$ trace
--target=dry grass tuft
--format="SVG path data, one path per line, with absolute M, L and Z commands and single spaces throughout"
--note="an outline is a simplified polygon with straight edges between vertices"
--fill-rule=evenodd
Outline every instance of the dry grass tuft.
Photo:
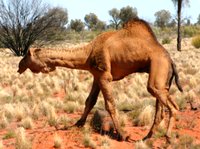
M 21 122 L 21 126 L 26 129 L 32 129 L 34 126 L 33 121 L 31 117 L 28 117 L 24 118 Z
M 7 127 L 9 123 L 7 118 L 6 117 L 4 112 L 3 112 L 1 113 L 0 114 L 0 129 L 5 129 Z
M 100 142 L 101 148 L 105 149 L 109 149 L 110 147 L 110 140 L 108 136 L 103 136 L 101 137 L 100 138 Z
M 48 117 L 47 115 L 48 120 L 48 124 L 51 126 L 56 126 L 57 124 L 57 115 L 55 111 L 55 109 L 52 105 L 49 110 Z
M 3 141 L 1 139 L 0 142 L 0 149 L 4 149 Z
M 68 113 L 73 113 L 78 110 L 80 106 L 78 102 L 76 102 L 72 101 L 74 102 L 70 101 L 66 103 L 65 103 L 64 107 L 64 111 Z
M 54 137 L 54 147 L 57 148 L 61 148 L 62 146 L 63 141 L 61 137 L 56 133 Z
M 135 143 L 135 149 L 150 149 L 150 148 L 146 143 L 142 141 L 139 141 Z
M 96 143 L 93 141 L 91 136 L 89 135 L 91 134 L 84 134 L 83 139 L 83 143 L 85 147 L 88 147 L 94 149 L 96 148 Z
M 23 127 L 19 127 L 16 131 L 16 149 L 31 149 L 32 147 L 31 146 L 31 142 L 27 139 L 24 128 Z
M 9 103 L 11 104 L 5 104 L 2 110 L 4 113 L 6 118 L 8 119 L 12 119 L 14 117 L 15 111 L 13 104 Z
M 150 105 L 149 105 L 147 106 L 146 106 L 142 112 L 140 114 L 138 118 L 138 125 L 141 126 L 147 126 L 151 125 L 153 121 L 154 111 L 154 107 Z

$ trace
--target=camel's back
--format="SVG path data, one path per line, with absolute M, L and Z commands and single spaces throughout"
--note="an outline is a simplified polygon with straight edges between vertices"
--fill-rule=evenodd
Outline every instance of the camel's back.
M 132 20 L 128 22 L 127 22 L 122 29 L 118 31 L 109 38 L 108 39 L 105 43 L 105 44 L 104 48 L 109 52 L 112 70 L 112 74 L 116 75 L 117 77 L 115 78 L 120 78 L 124 76 L 133 72 L 147 72 L 149 68 L 150 63 L 153 58 L 158 57 L 158 58 L 165 57 L 167 52 L 159 43 L 150 27 L 145 21 L 141 20 Z
M 108 50 L 112 59 L 120 59 L 120 61 L 126 61 L 130 62 L 131 61 L 140 61 L 142 58 L 142 62 L 145 59 L 149 59 L 150 57 L 154 55 L 161 54 L 161 55 L 167 52 L 157 40 L 156 37 L 147 22 L 143 21 L 144 20 L 134 19 L 136 20 L 131 20 L 124 24 L 122 29 L 118 31 L 109 38 L 108 39 L 105 44 L 104 48 Z

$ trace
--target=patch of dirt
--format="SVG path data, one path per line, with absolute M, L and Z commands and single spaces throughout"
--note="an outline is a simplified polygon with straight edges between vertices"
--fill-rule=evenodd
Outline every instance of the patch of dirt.
M 26 130 L 27 137 L 32 141 L 32 145 L 33 149 L 54 149 L 54 138 L 56 134 L 62 138 L 62 148 L 65 149 L 81 149 L 79 148 L 85 149 L 83 142 L 84 135 L 83 132 L 83 128 L 70 127 L 69 129 L 65 130 L 56 130 L 55 127 L 51 127 L 45 123 L 45 120 L 41 118 L 41 119 L 35 122 L 34 128 L 30 130 Z M 174 141 L 178 143 L 180 136 L 187 135 L 193 138 L 195 144 L 200 144 L 200 110 L 192 111 L 189 108 L 181 112 L 179 112 L 175 127 L 172 132 L 178 134 Z M 133 149 L 137 141 L 141 140 L 148 132 L 149 128 L 145 127 L 138 127 L 132 126 L 131 120 L 130 122 L 129 120 L 124 129 L 130 134 L 130 138 L 136 142 L 121 142 L 113 139 L 109 139 L 109 149 Z M 157 137 L 150 139 L 153 148 L 162 148 L 166 143 L 165 137 Z M 97 148 L 102 148 L 100 141 L 101 135 L 93 130 L 90 135 L 95 143 L 97 144 Z M 3 142 L 5 149 L 15 149 L 15 139 L 4 139 Z M 11 129 L 16 129 L 18 123 L 14 123 L 10 126 L 13 128 L 9 128 L 0 131 L 0 135 L 3 136 Z M 72 114 L 65 114 L 69 117 L 77 120 L 81 115 L 80 113 L 76 113 Z M 90 113 L 90 118 L 92 115 Z M 86 122 L 89 123 L 89 121 Z

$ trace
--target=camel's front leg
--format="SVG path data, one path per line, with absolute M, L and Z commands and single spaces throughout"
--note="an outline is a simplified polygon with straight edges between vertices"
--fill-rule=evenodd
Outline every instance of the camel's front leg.
M 100 89 L 98 84 L 94 79 L 91 91 L 85 103 L 85 107 L 84 112 L 80 119 L 79 119 L 75 125 L 79 127 L 81 127 L 85 124 L 87 117 L 89 113 L 96 103 L 98 96 L 98 95 L 100 91 Z
M 127 138 L 127 136 L 126 136 L 124 131 L 121 128 L 119 124 L 119 119 L 118 119 L 115 105 L 114 100 L 112 95 L 111 86 L 110 82 L 112 81 L 112 77 L 110 73 L 105 73 L 100 77 L 99 81 L 99 85 L 104 97 L 105 103 L 105 107 L 108 112 L 110 115 L 113 121 L 115 128 L 117 132 L 118 138 L 120 140 L 126 140 Z

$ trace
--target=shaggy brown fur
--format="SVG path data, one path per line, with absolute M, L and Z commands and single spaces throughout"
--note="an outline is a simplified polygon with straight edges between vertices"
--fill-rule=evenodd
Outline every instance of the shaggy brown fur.
M 35 73 L 42 72 L 47 73 L 54 70 L 58 66 L 76 69 L 81 69 L 90 71 L 94 77 L 93 85 L 90 93 L 86 101 L 86 106 L 83 114 L 79 121 L 75 124 L 78 126 L 83 126 L 89 113 L 95 104 L 100 90 L 102 91 L 105 101 L 105 106 L 113 121 L 115 128 L 119 134 L 121 140 L 125 140 L 127 136 L 120 127 L 118 119 L 116 115 L 116 110 L 113 96 L 112 95 L 112 91 L 111 82 L 122 79 L 129 74 L 137 72 L 144 72 L 149 73 L 149 76 L 147 88 L 150 93 L 157 99 L 155 119 L 151 129 L 147 136 L 145 138 L 151 137 L 162 118 L 162 105 L 168 108 L 170 113 L 170 117 L 166 134 L 169 138 L 174 122 L 178 107 L 169 94 L 169 89 L 174 75 L 176 83 L 180 91 L 183 91 L 179 83 L 178 76 L 175 66 L 168 53 L 158 42 L 149 25 L 145 21 L 137 19 L 128 21 L 121 30 L 101 34 L 89 44 L 81 48 L 77 48 L 73 50 L 62 50 L 59 52 L 55 50 L 45 49 L 31 49 L 25 57 L 19 62 L 19 73 L 23 73 L 28 68 Z

